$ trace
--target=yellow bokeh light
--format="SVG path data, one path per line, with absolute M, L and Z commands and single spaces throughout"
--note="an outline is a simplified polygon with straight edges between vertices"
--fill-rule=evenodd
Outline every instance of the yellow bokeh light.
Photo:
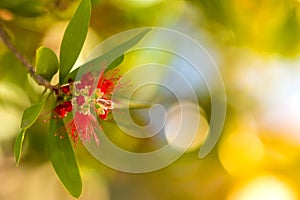
M 118 7 L 125 9 L 128 8 L 142 8 L 152 6 L 156 4 L 161 2 L 161 0 L 130 0 L 126 1 L 118 0 L 112 0 L 111 2 Z
M 228 200 L 282 200 L 296 200 L 297 196 L 291 186 L 285 181 L 273 176 L 269 175 L 265 175 L 253 179 L 241 187 L 234 189 L 234 191 L 229 195 Z
M 241 127 L 229 132 L 224 135 L 219 144 L 218 150 L 219 158 L 223 166 L 231 175 L 238 176 L 247 176 L 251 174 L 256 172 L 262 162 L 264 155 L 264 148 L 263 144 L 257 134 L 256 131 L 246 126 L 247 127 Z
M 184 102 L 182 103 L 173 105 L 168 111 L 167 115 L 168 115 L 165 126 L 165 135 L 168 142 L 173 148 L 181 150 L 193 151 L 199 148 L 204 141 L 208 133 L 209 125 L 207 121 L 202 112 L 199 112 L 199 106 L 195 104 L 188 102 Z M 182 115 L 184 109 L 185 115 L 190 116 L 189 122 L 183 122 Z M 197 123 L 197 128 L 195 131 L 193 126 L 189 123 Z M 194 136 L 192 141 L 190 135 Z M 196 120 L 196 116 L 199 118 Z

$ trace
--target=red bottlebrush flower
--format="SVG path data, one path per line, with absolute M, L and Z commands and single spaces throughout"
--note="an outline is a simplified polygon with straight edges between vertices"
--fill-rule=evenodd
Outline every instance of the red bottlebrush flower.
M 72 110 L 72 106 L 71 101 L 67 101 L 63 103 L 64 106 L 66 111 L 69 112 L 73 111 Z
M 114 82 L 112 80 L 106 79 L 104 78 L 100 83 L 99 81 L 97 88 L 98 88 L 102 91 L 100 92 L 106 93 L 110 92 L 114 87 Z
M 98 124 L 97 125 L 98 121 L 93 115 L 89 114 L 85 114 L 78 112 L 76 112 L 72 119 L 63 126 L 57 130 L 56 135 L 56 136 L 60 136 L 62 139 L 66 133 L 71 136 L 72 139 L 75 147 L 78 141 L 78 137 L 80 137 L 83 142 L 88 141 L 89 141 L 93 138 L 97 145 L 101 144 L 96 133 L 95 128 Z
M 93 89 L 94 83 L 94 78 L 91 73 L 92 72 L 88 72 L 86 73 L 82 76 L 80 81 L 76 82 L 75 83 L 75 88 L 77 91 L 82 90 L 88 90 L 88 94 L 89 96 L 92 95 L 93 91 L 94 87 Z
M 74 143 L 74 147 L 76 147 L 76 143 L 77 145 L 79 135 L 78 134 L 74 120 L 72 119 L 63 126 L 58 129 L 57 130 L 55 134 L 55 136 L 59 136 L 60 138 L 64 138 L 65 136 L 70 135 L 72 139 L 72 140 Z
M 58 117 L 62 118 L 66 117 L 68 113 L 72 111 L 72 106 L 71 101 L 65 101 L 67 102 L 63 102 L 63 103 L 56 106 L 54 110 L 54 111 L 58 116 Z
M 109 99 L 111 99 L 111 95 L 114 89 L 118 87 L 118 82 L 121 76 L 116 75 L 120 72 L 119 68 L 114 70 L 106 73 L 102 73 L 97 85 L 97 88 L 95 92 L 96 96 L 95 102 L 96 114 L 97 112 L 99 118 L 103 120 L 106 120 L 110 111 L 114 109 L 114 105 L 112 101 Z
M 101 74 L 100 80 L 95 85 L 95 80 L 91 72 L 87 72 L 81 77 L 80 81 L 72 82 L 70 80 L 69 84 L 64 85 L 55 91 L 57 98 L 58 105 L 54 109 L 54 111 L 58 117 L 64 119 L 73 108 L 75 112 L 73 116 L 73 119 L 68 122 L 61 128 L 57 131 L 57 135 L 61 137 L 67 132 L 75 144 L 76 145 L 79 136 L 83 141 L 88 141 L 92 139 L 99 145 L 99 140 L 96 134 L 95 128 L 98 124 L 98 119 L 102 120 L 106 120 L 110 111 L 114 108 L 114 104 L 111 100 L 111 95 L 114 89 L 118 86 L 118 82 L 121 76 L 117 76 L 119 69 L 115 69 L 115 70 Z M 97 114 L 98 118 L 93 115 L 92 112 L 93 111 Z M 74 94 L 71 88 L 75 87 Z M 97 89 L 93 87 L 97 84 Z M 95 105 L 91 106 L 90 104 Z
M 92 137 L 98 145 L 99 144 L 99 140 L 96 134 L 95 129 L 97 126 L 98 121 L 97 120 L 93 115 L 89 114 L 85 114 L 78 112 L 76 112 L 74 117 L 74 121 L 76 121 L 76 124 L 77 132 L 80 136 L 80 137 L 83 141 L 87 141 L 91 140 Z
M 104 110 L 104 114 L 99 114 L 99 118 L 105 120 L 107 119 L 108 115 L 108 110 Z
M 85 97 L 81 95 L 77 97 L 75 97 L 76 99 L 77 106 L 82 106 L 86 101 L 85 102 Z
M 117 82 L 119 81 L 120 77 L 121 76 L 117 76 L 120 70 L 118 69 L 116 69 L 106 74 L 103 72 L 98 82 L 97 87 L 97 88 L 101 90 L 101 91 L 104 95 L 105 96 L 112 93 L 112 92 L 117 86 Z
M 65 85 L 61 87 L 62 92 L 66 94 L 69 94 L 70 92 L 70 85 L 68 84 L 69 85 Z

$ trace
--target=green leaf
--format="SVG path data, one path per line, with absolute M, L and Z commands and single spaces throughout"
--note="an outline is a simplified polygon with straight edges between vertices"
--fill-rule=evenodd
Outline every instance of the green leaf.
M 74 15 L 65 31 L 60 49 L 60 74 L 59 78 L 61 83 L 70 71 L 77 59 L 79 55 L 85 40 L 88 30 L 91 12 L 91 4 L 90 0 L 82 0 L 77 9 Z
M 46 47 L 41 47 L 37 50 L 36 59 L 36 73 L 42 76 L 48 80 L 49 81 L 51 80 L 53 76 L 58 70 L 58 60 L 56 54 L 50 49 Z
M 21 129 L 18 134 L 16 138 L 15 144 L 14 147 L 14 154 L 17 167 L 18 165 L 20 160 L 22 149 L 23 143 L 25 136 L 26 129 Z
M 103 55 L 96 58 L 92 60 L 85 64 L 85 65 L 89 65 L 93 67 L 97 67 L 101 63 L 104 61 L 106 61 L 110 65 L 121 56 L 122 57 L 121 55 L 125 54 L 125 52 L 137 44 L 145 35 L 145 34 L 151 30 L 151 28 L 146 28 L 148 29 L 145 29 L 138 34 L 134 36 L 130 39 L 123 43 L 117 46 Z
M 83 66 L 87 66 L 88 65 L 96 67 L 105 60 L 108 63 L 110 63 L 106 70 L 107 71 L 108 71 L 116 67 L 123 61 L 125 52 L 137 44 L 145 35 L 145 34 L 151 30 L 151 28 L 147 28 L 142 31 L 138 34 L 134 36 L 130 39 L 119 45 L 102 55 L 94 59 L 83 65 Z M 62 83 L 66 83 L 69 78 L 75 79 L 80 68 L 80 67 L 78 68 L 67 75 Z
M 118 58 L 114 61 L 107 67 L 105 71 L 108 71 L 117 67 L 118 66 L 123 62 L 124 58 L 124 54 Z M 68 74 L 64 82 L 62 83 L 65 83 L 67 79 L 68 80 L 70 78 L 74 80 L 75 80 L 78 72 L 80 68 L 78 68 L 72 71 L 72 72 Z
M 105 71 L 108 71 L 113 69 L 120 65 L 123 61 L 124 59 L 124 54 L 123 54 L 115 60 L 107 67 Z
M 43 108 L 45 103 L 45 99 L 42 100 L 37 103 L 38 104 L 33 105 L 25 110 L 23 114 L 21 125 L 21 129 L 26 129 L 33 125 L 33 124 L 37 119 L 41 112 Z
M 17 135 L 14 147 L 14 153 L 16 164 L 17 166 L 19 163 L 22 151 L 23 142 L 25 137 L 26 130 L 31 126 L 32 126 L 37 119 L 41 112 L 44 106 L 46 99 L 44 99 L 33 105 L 25 110 L 23 114 L 21 125 L 21 129 Z
M 48 137 L 48 150 L 53 167 L 55 171 L 62 183 L 72 196 L 78 198 L 82 191 L 82 182 L 79 169 L 72 144 L 67 134 L 63 138 L 56 134 L 59 128 L 63 127 L 64 125 L 63 121 L 60 118 L 57 124 L 55 120 L 51 120 L 50 125 L 50 131 Z

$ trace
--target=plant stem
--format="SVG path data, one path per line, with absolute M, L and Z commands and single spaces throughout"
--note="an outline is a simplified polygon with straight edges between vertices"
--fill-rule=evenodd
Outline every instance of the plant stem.
M 0 38 L 1 38 L 3 42 L 7 47 L 15 56 L 24 66 L 27 70 L 28 72 L 38 85 L 44 86 L 46 88 L 51 90 L 55 88 L 55 86 L 52 86 L 51 83 L 41 76 L 37 74 L 36 73 L 35 68 L 30 63 L 16 48 L 12 42 L 10 38 L 7 33 L 0 24 Z

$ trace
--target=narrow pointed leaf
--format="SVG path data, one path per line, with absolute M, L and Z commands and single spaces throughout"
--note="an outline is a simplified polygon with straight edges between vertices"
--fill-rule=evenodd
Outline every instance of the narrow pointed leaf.
M 91 4 L 90 0 L 82 0 L 77 9 L 74 15 L 68 25 L 64 34 L 60 49 L 60 74 L 59 78 L 61 83 L 70 71 L 77 59 L 79 55 L 85 40 L 88 30 L 91 12 Z
M 36 59 L 36 73 L 42 76 L 48 80 L 49 81 L 51 80 L 53 76 L 58 70 L 58 60 L 56 54 L 50 49 L 46 47 L 41 47 L 37 50 Z
M 112 62 L 106 69 L 106 71 L 112 70 L 113 69 L 120 65 L 123 61 L 124 59 L 124 54 L 122 54 L 122 55 Z
M 23 142 L 25 138 L 25 134 L 27 129 L 34 124 L 34 123 L 38 118 L 43 108 L 45 103 L 45 99 L 44 99 L 39 102 L 26 109 L 23 114 L 21 125 L 21 129 L 17 135 L 14 147 L 14 153 L 16 164 L 17 166 L 19 163 L 22 151 Z
M 14 154 L 17 167 L 18 165 L 20 160 L 22 149 L 23 143 L 25 136 L 26 129 L 21 129 L 18 134 L 15 142 L 14 149 Z
M 82 191 L 82 182 L 78 165 L 74 152 L 72 144 L 68 136 L 66 135 L 62 138 L 59 136 L 55 135 L 58 129 L 65 125 L 62 120 L 59 120 L 57 124 L 53 119 L 50 123 L 50 131 L 48 137 L 48 150 L 53 167 L 60 180 L 65 187 L 72 196 L 78 198 Z
M 113 63 L 113 62 L 117 60 L 122 58 L 121 54 L 122 55 L 126 53 L 125 52 L 137 44 L 145 35 L 145 34 L 151 30 L 152 29 L 148 28 L 141 31 L 141 32 L 134 36 L 130 39 L 119 45 L 114 48 L 101 56 L 98 57 L 85 64 L 88 65 L 95 67 L 99 66 L 99 63 L 101 63 L 104 61 L 106 61 L 109 65 Z M 120 57 L 121 55 L 121 58 Z
M 41 112 L 43 108 L 45 103 L 45 99 L 42 100 L 38 102 L 39 103 L 33 105 L 25 110 L 23 114 L 21 125 L 21 129 L 26 129 L 33 125 L 33 124 L 37 119 Z
M 123 62 L 124 58 L 124 54 L 118 58 L 109 65 L 106 69 L 106 71 L 108 71 L 115 68 L 121 64 Z M 76 69 L 67 75 L 66 79 L 65 79 L 64 83 L 70 78 L 74 80 L 75 80 L 77 74 L 80 68 L 78 68 Z
M 102 55 L 92 60 L 85 64 L 84 65 L 90 64 L 91 65 L 98 66 L 97 64 L 101 63 L 104 60 L 110 63 L 106 70 L 107 71 L 111 70 L 119 65 L 123 62 L 125 52 L 136 45 L 151 29 L 152 28 L 147 28 L 142 31 L 130 39 L 119 45 Z M 63 83 L 66 83 L 69 78 L 75 79 L 80 68 L 77 68 L 77 69 L 73 71 L 65 77 Z M 117 58 L 116 60 L 116 56 L 120 56 Z

